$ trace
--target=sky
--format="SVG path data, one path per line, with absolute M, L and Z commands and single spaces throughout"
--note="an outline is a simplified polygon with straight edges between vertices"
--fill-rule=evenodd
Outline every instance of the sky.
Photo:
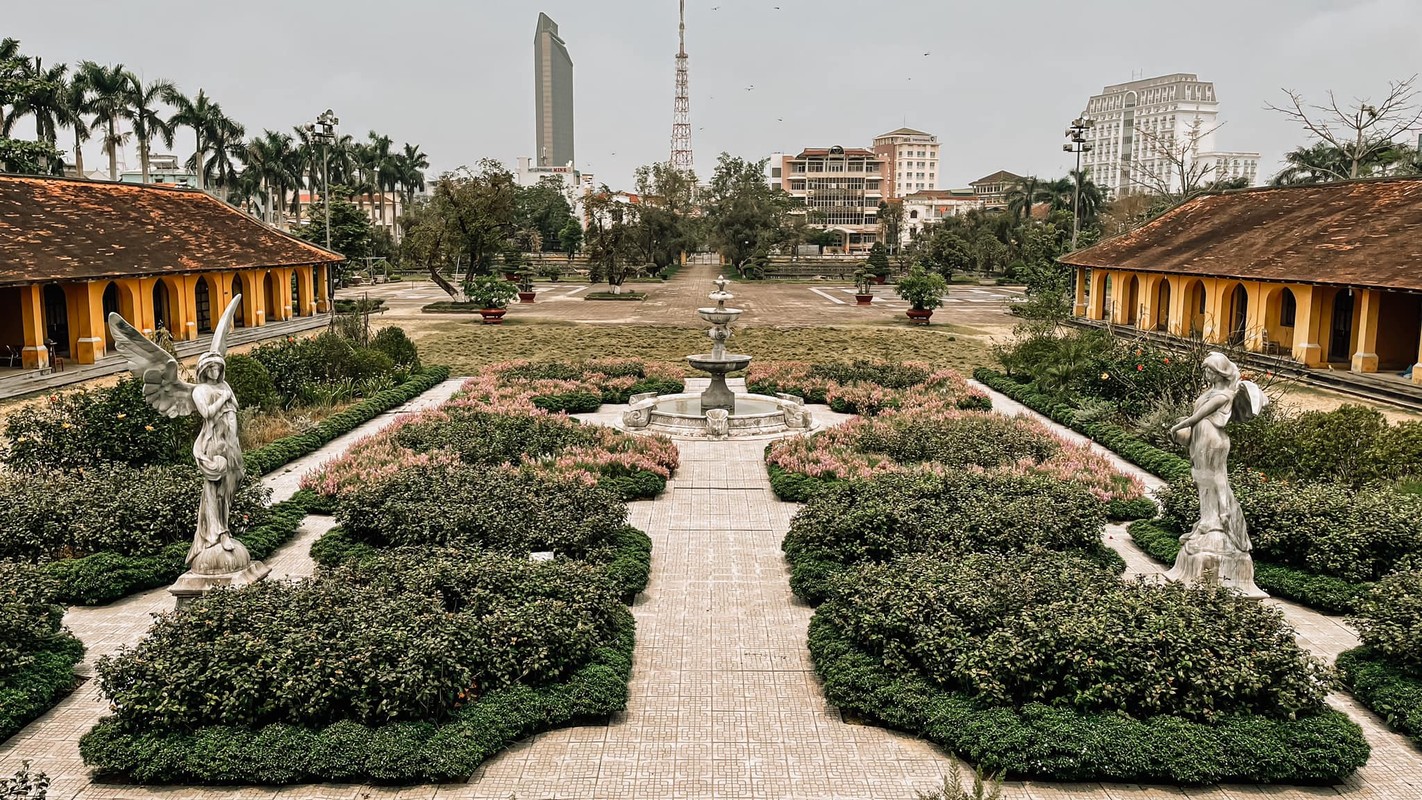
M 1422 72 L 1422 2 L 1415 0 L 927 0 L 687 0 L 692 125 L 697 171 L 705 180 L 721 151 L 752 159 L 811 146 L 869 146 L 874 136 L 905 125 L 936 134 L 942 143 L 941 188 L 959 187 L 1000 169 L 1046 177 L 1064 175 L 1074 162 L 1061 149 L 1064 127 L 1104 85 L 1187 71 L 1215 84 L 1223 125 L 1215 136 L 1220 149 L 1262 152 L 1261 175 L 1272 175 L 1285 151 L 1306 141 L 1305 132 L 1264 104 L 1283 102 L 1285 87 L 1322 102 L 1330 89 L 1343 98 L 1384 96 L 1388 82 Z M 424 148 L 436 173 L 490 157 L 510 165 L 534 152 L 533 33 L 540 10 L 557 21 L 574 63 L 577 167 L 615 188 L 630 188 L 636 166 L 669 158 L 678 0 L 249 0 L 237 5 L 203 0 L 72 0 L 42 3 L 1 0 L 0 35 L 20 38 L 23 50 L 48 62 L 88 60 L 123 64 L 147 80 L 166 78 L 192 96 L 200 87 L 252 133 L 268 128 L 288 131 L 330 107 L 341 120 L 341 131 L 362 138 L 372 129 Z M 185 157 L 193 151 L 191 135 L 183 131 L 172 149 Z M 98 144 L 86 147 L 86 168 L 103 166 Z

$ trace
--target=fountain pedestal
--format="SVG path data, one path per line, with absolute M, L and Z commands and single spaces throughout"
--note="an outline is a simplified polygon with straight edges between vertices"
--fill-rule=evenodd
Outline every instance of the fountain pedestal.
M 715 354 L 700 354 L 685 357 L 689 365 L 696 369 L 707 373 L 711 376 L 710 385 L 701 395 L 701 412 L 705 412 L 714 409 L 722 409 L 731 414 L 735 414 L 735 395 L 726 384 L 726 375 L 730 372 L 744 369 L 751 362 L 752 357 L 748 355 L 722 353 L 718 359 Z

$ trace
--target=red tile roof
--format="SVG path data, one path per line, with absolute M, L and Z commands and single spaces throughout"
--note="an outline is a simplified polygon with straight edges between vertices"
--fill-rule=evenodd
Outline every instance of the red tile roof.
M 215 198 L 193 189 L 100 181 L 0 174 L 0 285 L 53 280 L 71 280 L 340 262 L 344 257 L 271 228 Z
M 1285 282 L 1316 283 L 1422 291 L 1422 178 L 1348 181 L 1329 184 L 1237 190 L 1196 197 L 1131 232 L 1061 257 L 1069 265 Z

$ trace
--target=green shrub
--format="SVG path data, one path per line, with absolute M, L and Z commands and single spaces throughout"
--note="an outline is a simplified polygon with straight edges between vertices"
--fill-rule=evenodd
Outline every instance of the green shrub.
M 825 598 L 828 577 L 850 566 L 890 561 L 903 555 L 929 553 L 941 557 L 976 552 L 1008 553 L 1025 550 L 1074 550 L 1088 552 L 1097 550 L 1104 525 L 1102 503 L 1083 488 L 1041 476 L 998 475 L 963 471 L 943 474 L 890 475 L 821 486 L 796 515 L 782 545 L 792 566 L 791 585 L 797 595 L 813 603 Z
M 596 412 L 603 402 L 601 394 L 585 390 L 572 390 L 567 392 L 543 394 L 531 399 L 536 408 L 555 413 L 589 413 Z
M 232 354 L 226 357 L 225 379 L 233 390 L 239 407 L 271 410 L 281 405 L 274 381 L 263 364 L 250 356 L 238 354 Z
M 336 333 L 324 332 L 314 337 L 306 338 L 292 337 L 259 345 L 251 351 L 251 356 L 267 369 L 285 406 L 316 402 L 331 394 L 332 387 L 349 386 L 353 395 L 355 387 L 374 378 L 397 377 L 409 370 L 396 370 L 396 361 L 392 356 L 375 347 L 362 347 Z M 398 350 L 398 343 L 386 342 Z
M 1137 719 L 1114 713 L 1087 714 L 1033 702 L 1020 708 L 986 707 L 975 697 L 936 686 L 912 671 L 893 672 L 884 668 L 882 659 L 866 652 L 820 612 L 809 623 L 809 648 L 829 701 L 838 707 L 895 728 L 914 732 L 989 771 L 1002 771 L 1013 777 L 1073 781 L 1204 784 L 1224 782 L 1338 783 L 1366 763 L 1371 750 L 1358 725 L 1341 712 L 1327 711 L 1293 720 L 1244 715 L 1221 715 L 1208 725 L 1166 715 Z
M 1235 426 L 1231 431 L 1235 464 L 1266 472 L 1270 477 L 1343 483 L 1355 487 L 1378 481 L 1395 481 L 1422 475 L 1422 423 L 1414 421 L 1390 426 L 1380 411 L 1358 405 L 1347 404 L 1331 411 L 1306 411 L 1292 416 L 1279 412 L 1263 415 L 1248 423 Z
M 613 493 L 587 484 L 579 477 L 506 467 L 492 469 L 484 466 L 423 464 L 366 484 L 340 498 L 336 519 L 354 539 L 378 547 L 407 546 L 461 546 L 525 557 L 531 552 L 550 551 L 573 558 L 601 560 L 609 557 L 611 541 L 626 523 L 626 507 Z
M 1363 705 L 1384 719 L 1389 727 L 1411 738 L 1415 744 L 1422 746 L 1422 675 L 1401 666 L 1383 654 L 1365 646 L 1340 653 L 1335 662 L 1341 681 Z
M 625 611 L 602 572 L 570 561 L 532 562 L 527 559 L 418 550 L 393 552 L 298 583 L 263 582 L 239 592 L 217 592 L 172 615 L 158 618 L 147 637 L 136 647 L 97 662 L 99 682 L 124 725 L 134 729 L 189 730 L 208 725 L 258 726 L 276 722 L 316 726 L 345 721 L 374 726 L 400 721 L 443 722 L 476 697 L 518 683 L 535 686 L 560 680 L 585 663 L 618 629 Z
M 78 470 L 105 464 L 140 466 L 192 461 L 189 448 L 197 424 L 189 418 L 169 418 L 158 413 L 142 399 L 142 381 L 129 376 L 112 387 L 67 392 L 50 396 L 49 400 L 20 408 L 6 416 L 3 438 L 10 443 L 3 462 L 19 474 L 55 470 Z
M 1026 459 L 1039 464 L 1061 451 L 1060 441 L 1011 417 L 994 414 L 971 414 L 947 416 L 917 414 L 897 417 L 889 424 L 860 427 L 853 448 L 861 452 L 881 454 L 901 464 L 932 462 L 955 468 L 975 466 L 987 469 L 1007 466 Z
M 861 359 L 850 362 L 838 362 L 816 363 L 810 367 L 810 376 L 817 379 L 833 381 L 845 385 L 863 382 L 880 386 L 889 389 L 907 389 L 922 384 L 929 379 L 928 370 L 916 365 L 886 361 L 870 361 Z
M 4 740 L 49 708 L 77 683 L 72 667 L 82 658 L 84 648 L 81 643 L 61 627 L 64 608 L 55 601 L 59 584 L 35 566 L 0 560 L 0 741 Z
M 417 347 L 400 327 L 390 326 L 380 329 L 370 341 L 370 348 L 383 353 L 391 359 L 394 364 L 413 372 L 421 367 Z
M 0 558 L 17 558 L 27 560 L 72 558 L 103 552 L 129 556 L 152 555 L 171 543 L 191 541 L 202 492 L 203 478 L 191 464 L 136 467 L 109 464 L 74 472 L 8 473 L 0 477 Z M 233 499 L 230 516 L 230 527 L 237 536 L 262 521 L 266 490 L 249 480 Z
M 968 554 L 949 559 L 920 555 L 848 572 L 832 583 L 830 598 L 817 612 L 893 673 L 911 671 L 948 690 L 965 692 L 986 704 L 1020 708 L 1029 703 L 1040 703 L 1085 713 L 1121 713 L 1137 719 L 1166 715 L 1207 723 L 1222 715 L 1248 714 L 1288 719 L 1322 713 L 1330 677 L 1326 665 L 1302 649 L 1279 611 L 1226 591 L 1169 584 L 1123 581 L 1074 555 L 1043 553 Z
M 464 463 L 494 466 L 506 463 L 518 464 L 525 456 L 535 460 L 550 457 L 570 447 L 594 444 L 597 433 L 573 420 L 556 416 L 494 412 L 465 407 L 448 407 L 439 421 L 415 422 L 404 425 L 395 434 L 396 444 L 422 454 L 437 449 L 455 452 Z
M 1377 582 L 1359 603 L 1355 617 L 1350 620 L 1358 629 L 1362 644 L 1381 656 L 1422 675 L 1422 569 L 1408 565 Z

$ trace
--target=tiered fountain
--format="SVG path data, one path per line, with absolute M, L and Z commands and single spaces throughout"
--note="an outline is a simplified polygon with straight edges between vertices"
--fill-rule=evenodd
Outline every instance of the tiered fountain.
M 717 288 L 709 296 L 717 305 L 697 309 L 698 315 L 712 326 L 708 333 L 714 345 L 709 353 L 686 356 L 688 363 L 695 369 L 710 375 L 709 385 L 702 391 L 660 396 L 652 394 L 634 395 L 622 417 L 622 427 L 632 431 L 653 431 L 681 437 L 716 438 L 780 434 L 788 430 L 806 431 L 812 428 L 813 421 L 801 398 L 790 395 L 769 396 L 732 392 L 726 381 L 726 374 L 747 368 L 753 356 L 726 352 L 725 344 L 732 335 L 730 326 L 743 312 L 725 305 L 734 296 L 725 290 L 728 282 L 723 276 L 714 281 Z

